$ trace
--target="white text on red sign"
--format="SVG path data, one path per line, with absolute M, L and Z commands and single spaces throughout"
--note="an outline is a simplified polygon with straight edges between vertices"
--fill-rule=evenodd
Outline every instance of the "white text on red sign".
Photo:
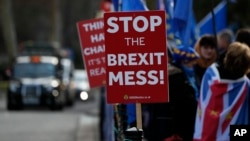
M 153 31 L 155 31 L 155 27 L 156 27 L 162 24 L 162 20 L 160 16 L 150 16 L 150 17 L 149 21 L 146 17 L 142 16 L 138 16 L 134 18 L 131 16 L 129 17 L 118 17 L 120 18 L 115 17 L 111 17 L 107 20 L 107 24 L 110 26 L 107 30 L 107 32 L 111 33 L 115 33 L 119 31 L 119 30 L 123 30 L 123 32 L 130 32 L 129 29 L 130 22 L 132 22 L 133 29 L 138 32 L 144 32 L 148 30 Z M 123 24 L 123 29 L 120 29 L 120 25 L 119 27 L 118 22 L 122 22 Z M 141 26 L 140 27 L 139 22 L 142 22 L 143 24 L 143 26 Z

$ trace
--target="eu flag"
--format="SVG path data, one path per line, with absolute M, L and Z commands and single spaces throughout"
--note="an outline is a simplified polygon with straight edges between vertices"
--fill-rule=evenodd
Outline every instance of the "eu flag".
M 193 0 L 184 0 L 186 1 L 180 0 L 176 0 L 175 3 L 174 13 L 173 16 L 174 24 L 175 36 L 179 37 L 181 41 L 181 44 L 185 46 L 193 46 L 195 42 L 196 38 L 195 30 L 196 24 L 195 18 L 193 12 L 192 6 L 193 4 Z
M 157 3 L 157 7 L 158 9 L 162 9 L 162 4 L 164 1 L 165 5 L 166 16 L 167 30 L 167 34 L 168 38 L 173 39 L 175 40 L 177 45 L 192 46 L 195 44 L 197 36 L 196 31 L 196 22 L 192 7 L 193 1 L 194 0 L 187 0 L 183 1 L 179 0 L 158 0 Z
M 120 0 L 112 0 L 113 8 L 114 6 L 114 11 L 119 11 L 120 9 Z
M 222 1 L 214 8 L 215 22 L 215 26 L 216 32 L 218 32 L 227 27 L 227 5 L 226 7 L 227 2 L 226 1 Z M 214 34 L 215 30 L 214 32 L 213 18 L 212 13 L 209 13 L 205 18 L 200 21 L 200 22 L 197 26 L 199 30 L 200 34 L 198 35 L 202 36 L 204 34 Z
M 122 6 L 122 11 L 147 11 L 148 9 L 146 5 L 145 4 L 144 0 L 122 0 L 122 4 L 121 8 Z
M 174 24 L 173 20 L 174 10 L 174 0 L 167 0 L 166 2 L 165 0 L 165 4 L 166 18 L 167 34 L 168 38 L 173 39 L 174 39 L 175 35 Z

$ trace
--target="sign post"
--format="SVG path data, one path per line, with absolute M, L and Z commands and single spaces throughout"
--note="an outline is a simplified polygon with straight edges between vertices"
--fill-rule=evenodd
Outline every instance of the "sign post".
M 141 107 L 141 103 L 136 103 L 136 124 L 138 129 L 142 129 L 142 118 Z
M 142 124 L 141 103 L 151 103 L 168 102 L 168 82 L 167 59 L 166 33 L 165 12 L 163 11 L 140 11 L 136 12 L 112 12 L 104 14 L 104 27 L 106 52 L 106 74 L 107 102 L 111 104 L 120 103 L 126 104 L 127 103 L 136 103 L 136 119 L 138 129 L 142 129 Z

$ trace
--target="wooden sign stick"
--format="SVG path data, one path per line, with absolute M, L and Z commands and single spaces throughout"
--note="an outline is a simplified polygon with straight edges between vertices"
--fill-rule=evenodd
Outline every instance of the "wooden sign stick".
M 136 103 L 136 121 L 137 127 L 138 129 L 142 129 L 142 114 L 141 109 L 142 111 L 141 107 L 141 103 Z

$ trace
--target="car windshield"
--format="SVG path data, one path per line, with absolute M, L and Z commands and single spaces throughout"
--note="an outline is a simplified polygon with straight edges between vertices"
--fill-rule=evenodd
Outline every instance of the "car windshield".
M 14 67 L 13 74 L 15 78 L 34 77 L 45 77 L 54 76 L 55 74 L 55 66 L 53 64 L 45 63 L 19 63 L 21 64 L 16 64 Z
M 88 79 L 87 75 L 85 71 L 75 71 L 74 77 L 75 81 L 80 81 L 80 82 L 84 81 L 87 82 L 88 80 Z

